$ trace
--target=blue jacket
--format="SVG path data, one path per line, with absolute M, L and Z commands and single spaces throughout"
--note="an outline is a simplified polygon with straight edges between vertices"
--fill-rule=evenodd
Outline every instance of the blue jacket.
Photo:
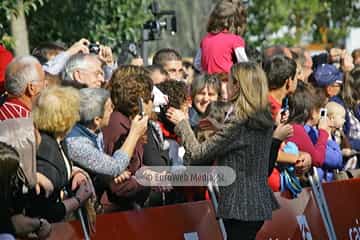
M 333 180 L 333 175 L 331 170 L 338 169 L 342 169 L 343 167 L 343 160 L 342 153 L 340 147 L 333 139 L 327 141 L 326 153 L 325 160 L 322 167 L 321 168 L 317 168 L 320 180 L 325 179 L 323 180 L 329 181 Z M 312 128 L 315 132 L 317 138 L 319 133 L 317 129 L 308 125 L 304 126 L 306 132 L 310 135 L 309 133 Z

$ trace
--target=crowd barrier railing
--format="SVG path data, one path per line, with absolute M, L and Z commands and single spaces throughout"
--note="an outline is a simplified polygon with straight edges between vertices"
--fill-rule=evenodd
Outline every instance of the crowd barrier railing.
M 316 197 L 311 188 L 304 188 L 301 194 L 295 199 L 289 199 L 283 196 L 279 193 L 274 193 L 282 208 L 273 212 L 272 220 L 266 221 L 262 228 L 257 235 L 257 240 L 294 239 L 311 239 L 316 240 L 321 239 L 347 239 L 351 240 L 360 239 L 360 179 L 352 179 L 350 180 L 336 181 L 334 182 L 321 184 L 323 190 L 325 203 L 327 206 L 329 215 L 335 235 L 330 237 L 325 226 L 323 217 L 316 201 Z
M 96 223 L 96 233 L 90 236 L 91 240 L 102 239 L 112 239 L 141 240 L 145 239 L 149 240 L 154 239 L 188 240 L 215 239 L 222 239 L 222 235 L 215 215 L 214 210 L 210 201 L 200 201 L 188 203 L 150 208 L 146 208 L 136 211 L 119 212 L 108 214 L 98 215 Z M 83 232 L 79 221 L 68 222 L 53 224 L 53 230 L 49 240 L 77 240 L 84 239 Z
M 91 239 L 152 239 L 195 240 L 199 239 L 212 240 L 223 239 L 221 230 L 217 221 L 214 209 L 210 201 L 195 202 L 143 209 L 136 211 L 121 212 L 99 215 L 97 216 L 96 233 L 90 236 Z M 265 222 L 257 236 L 257 240 L 296 239 L 317 240 L 330 239 L 316 196 L 311 188 L 304 188 L 300 195 L 295 199 L 290 199 L 279 193 L 274 193 L 281 207 L 273 213 L 272 219 Z M 360 239 L 360 179 L 352 179 L 322 184 L 324 199 L 326 203 L 336 239 L 347 239 L 351 240 Z M 73 221 L 64 223 L 53 224 L 53 231 L 50 238 L 52 240 L 85 239 L 79 221 Z

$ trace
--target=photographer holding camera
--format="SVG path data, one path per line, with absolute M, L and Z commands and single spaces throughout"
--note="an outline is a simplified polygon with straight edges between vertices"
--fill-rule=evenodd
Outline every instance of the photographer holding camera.
M 86 39 L 81 39 L 65 51 L 59 54 L 51 60 L 43 65 L 44 71 L 52 75 L 56 75 L 60 73 L 63 81 L 62 85 L 70 85 L 78 88 L 87 87 L 100 87 L 105 81 L 105 79 L 109 79 L 115 67 L 114 60 L 111 48 L 106 46 L 101 45 L 98 43 L 90 43 L 90 41 Z
M 343 72 L 350 72 L 354 67 L 352 56 L 346 50 L 339 48 L 331 48 L 325 53 L 323 53 L 313 56 L 314 68 L 315 69 L 319 66 L 323 64 L 330 64 L 334 65 L 337 69 L 342 71 Z
M 104 75 L 104 71 L 102 67 L 102 64 L 98 57 L 92 54 L 87 54 L 79 53 L 72 56 L 67 62 L 62 73 L 62 85 L 69 85 L 80 89 L 85 87 L 94 88 L 100 88 L 105 81 Z

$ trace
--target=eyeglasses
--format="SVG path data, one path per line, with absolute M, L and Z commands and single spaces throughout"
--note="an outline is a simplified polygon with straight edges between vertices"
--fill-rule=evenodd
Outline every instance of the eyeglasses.
M 97 77 L 104 77 L 104 72 L 101 70 L 92 71 L 88 69 L 83 68 L 79 68 L 79 69 L 84 71 L 87 72 L 94 74 L 96 74 Z

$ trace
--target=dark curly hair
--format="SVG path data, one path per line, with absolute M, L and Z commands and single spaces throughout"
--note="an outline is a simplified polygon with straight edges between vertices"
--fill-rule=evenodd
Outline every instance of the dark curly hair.
M 118 71 L 112 76 L 111 93 L 111 98 L 114 104 L 116 111 L 120 112 L 129 117 L 134 117 L 139 111 L 137 98 L 141 97 L 145 103 L 148 103 L 151 99 L 152 90 L 153 86 L 152 81 L 148 75 L 144 74 L 131 74 L 124 77 L 120 75 Z
M 168 96 L 169 103 L 168 105 L 175 108 L 181 108 L 181 107 L 185 102 L 187 98 L 187 87 L 185 82 L 173 80 L 169 80 L 156 85 L 161 91 L 162 92 Z
M 173 132 L 174 124 L 173 124 L 168 120 L 166 116 L 166 112 L 168 107 L 173 107 L 179 109 L 183 106 L 187 99 L 187 87 L 185 82 L 173 80 L 169 80 L 156 85 L 160 90 L 161 91 L 168 96 L 169 104 L 165 107 L 161 108 L 161 111 L 158 117 L 159 120 L 163 123 L 164 123 L 165 127 L 168 131 Z

